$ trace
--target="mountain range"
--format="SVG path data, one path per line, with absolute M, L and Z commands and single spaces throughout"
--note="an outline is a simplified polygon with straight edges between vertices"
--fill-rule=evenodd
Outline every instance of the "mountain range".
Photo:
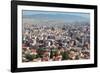
M 48 22 L 54 23 L 58 22 L 59 23 L 64 23 L 62 22 L 67 23 L 71 23 L 74 22 L 72 23 L 77 22 L 90 22 L 90 19 L 85 17 L 84 15 L 84 17 L 76 15 L 72 15 L 68 14 L 64 15 L 66 14 L 58 14 L 60 15 L 56 14 L 58 15 L 54 14 L 35 14 L 31 15 L 23 15 L 23 18 L 24 22 L 28 22 L 31 21 L 33 23 L 50 23 Z

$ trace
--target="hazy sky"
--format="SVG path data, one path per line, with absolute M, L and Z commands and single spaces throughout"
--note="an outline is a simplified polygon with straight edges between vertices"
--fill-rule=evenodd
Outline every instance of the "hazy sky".
M 37 21 L 37 22 L 41 21 L 41 23 L 44 22 L 50 21 L 54 21 L 57 22 L 55 21 L 68 22 L 90 22 L 90 14 L 89 13 L 85 13 L 73 12 L 65 12 L 51 11 L 43 11 L 29 10 L 23 10 L 22 12 L 23 18 L 28 18 L 26 19 L 34 21 L 33 20 L 35 21 L 33 22 Z M 30 19 L 30 18 L 31 18 L 32 19 Z
M 72 15 L 79 16 L 87 18 L 90 18 L 90 14 L 88 13 L 84 13 L 72 12 L 58 12 L 50 11 L 52 12 L 48 11 L 41 11 L 29 10 L 23 10 L 23 14 L 24 16 L 27 15 L 35 15 L 40 14 L 44 14 L 48 15 L 46 14 L 51 15 Z

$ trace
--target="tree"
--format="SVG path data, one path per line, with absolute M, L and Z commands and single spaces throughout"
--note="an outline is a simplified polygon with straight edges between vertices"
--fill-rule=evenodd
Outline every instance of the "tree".
M 68 60 L 69 59 L 68 52 L 69 51 L 66 51 L 61 53 L 62 55 L 62 60 Z

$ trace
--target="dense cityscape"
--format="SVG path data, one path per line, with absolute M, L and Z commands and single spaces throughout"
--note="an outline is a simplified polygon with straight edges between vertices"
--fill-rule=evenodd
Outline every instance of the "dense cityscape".
M 62 23 L 52 24 L 52 21 L 51 23 L 45 24 L 43 23 L 39 24 L 35 24 L 25 23 L 23 24 L 22 41 L 22 62 L 36 62 L 51 61 L 55 61 L 70 60 L 74 60 L 89 59 L 90 57 L 90 24 L 88 22 L 84 22 L 78 23 L 79 22 L 73 23 Z
M 88 13 L 69 12 L 65 12 L 47 11 L 43 11 L 27 10 L 23 10 L 22 15 L 22 62 L 36 62 L 53 61 L 59 61 L 76 60 L 81 60 L 86 59 L 84 60 L 90 59 L 90 14 Z

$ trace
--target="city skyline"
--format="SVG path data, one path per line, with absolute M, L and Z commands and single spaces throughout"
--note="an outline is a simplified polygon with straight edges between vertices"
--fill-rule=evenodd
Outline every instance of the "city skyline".
M 80 13 L 60 12 L 56 12 L 38 11 L 23 11 L 22 24 L 23 24 L 22 28 L 23 28 L 22 34 L 23 32 L 22 39 L 22 62 L 35 62 L 56 61 L 71 60 L 75 60 L 90 59 L 90 19 L 90 15 L 88 14 Z

